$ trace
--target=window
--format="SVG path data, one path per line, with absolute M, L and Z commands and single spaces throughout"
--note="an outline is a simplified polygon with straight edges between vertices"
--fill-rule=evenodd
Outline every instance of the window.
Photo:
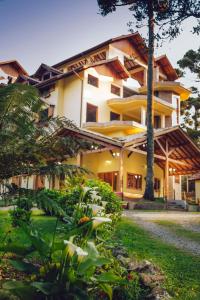
M 51 73 L 45 73 L 42 78 L 43 80 L 47 80 L 50 79 L 51 75 Z
M 92 85 L 96 87 L 100 86 L 99 85 L 99 79 L 96 77 L 92 75 L 88 74 L 88 84 Z
M 127 188 L 130 189 L 142 189 L 142 176 L 137 174 L 127 173 Z
M 112 84 L 111 85 L 111 93 L 115 94 L 116 95 L 120 96 L 120 87 L 116 86 Z
M 159 191 L 160 189 L 160 179 L 156 178 L 154 178 L 154 189 L 155 191 Z
M 97 122 L 98 108 L 97 106 L 87 103 L 87 109 L 86 118 L 86 122 Z
M 111 111 L 110 114 L 110 121 L 116 120 L 120 120 L 120 114 L 116 113 Z
M 154 91 L 154 96 L 159 97 L 159 91 Z
M 119 176 L 119 172 L 117 171 L 113 171 L 115 172 L 108 172 L 102 173 L 98 173 L 98 177 L 105 182 L 109 184 L 112 188 L 112 190 L 116 192 L 118 189 Z

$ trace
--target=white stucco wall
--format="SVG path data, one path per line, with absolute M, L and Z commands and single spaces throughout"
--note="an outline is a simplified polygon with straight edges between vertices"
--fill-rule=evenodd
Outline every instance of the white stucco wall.
M 113 77 L 103 75 L 98 72 L 95 68 L 89 68 L 91 69 L 87 69 L 84 73 L 84 83 L 83 104 L 83 110 L 82 115 L 83 123 L 87 122 L 86 121 L 86 113 L 87 103 L 93 104 L 94 105 L 98 107 L 98 122 L 105 122 L 110 121 L 110 111 L 111 111 L 107 104 L 107 100 L 112 98 L 116 98 L 120 97 L 116 95 L 111 93 L 111 85 L 112 83 L 117 86 L 121 88 L 121 97 L 123 93 L 122 88 L 122 80 L 116 80 L 115 81 Z M 99 78 L 99 87 L 95 87 L 87 83 L 88 81 L 88 74 L 90 74 L 98 78 Z

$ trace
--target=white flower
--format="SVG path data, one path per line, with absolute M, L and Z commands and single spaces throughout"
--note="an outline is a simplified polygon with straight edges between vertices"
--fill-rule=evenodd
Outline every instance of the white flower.
M 84 251 L 82 248 L 78 247 L 76 249 L 76 253 L 78 257 L 78 260 L 79 262 L 82 261 L 83 258 L 87 256 L 88 256 L 88 252 Z
M 92 218 L 93 222 L 93 228 L 95 228 L 102 224 L 103 223 L 109 223 L 113 221 L 109 218 L 103 217 L 94 217 Z
M 71 258 L 75 253 L 76 253 L 78 257 L 78 261 L 80 262 L 84 257 L 88 255 L 88 253 L 81 248 L 77 246 L 70 241 L 66 240 L 64 240 L 64 244 L 67 245 L 66 249 L 67 255 L 68 253 Z
M 103 211 L 104 209 L 104 207 L 98 205 L 92 204 L 88 204 L 88 205 L 92 210 L 93 215 L 96 216 L 98 213 Z
M 108 202 L 106 201 L 101 201 L 103 207 L 107 207 L 106 206 Z
M 74 254 L 77 248 L 77 246 L 71 242 L 67 240 L 64 240 L 64 244 L 67 245 L 66 249 L 67 255 L 68 253 L 71 258 Z

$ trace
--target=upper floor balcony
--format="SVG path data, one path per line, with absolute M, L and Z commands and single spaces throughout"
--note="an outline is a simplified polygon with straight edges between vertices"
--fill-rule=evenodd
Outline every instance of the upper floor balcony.
M 163 92 L 171 92 L 180 96 L 180 100 L 187 100 L 189 97 L 191 93 L 191 91 L 183 86 L 180 82 L 170 81 L 158 81 L 154 82 L 154 91 Z M 144 86 L 143 86 L 138 89 L 140 93 L 148 94 L 147 93 L 147 85 L 146 85 Z

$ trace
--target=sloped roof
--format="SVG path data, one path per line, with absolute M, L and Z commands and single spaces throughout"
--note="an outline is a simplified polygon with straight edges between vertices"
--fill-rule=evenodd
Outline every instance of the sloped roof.
M 37 70 L 32 76 L 32 77 L 36 77 L 41 73 L 43 73 L 43 71 L 48 71 L 54 73 L 58 75 L 64 73 L 55 68 L 47 65 L 43 63 L 42 63 Z
M 17 69 L 18 73 L 19 71 L 20 76 L 21 74 L 29 76 L 28 75 L 28 74 L 24 68 L 22 66 L 17 60 L 9 60 L 7 61 L 1 61 L 0 64 L 0 68 L 2 64 L 3 65 L 13 65 L 14 68 Z
M 178 77 L 178 76 L 175 69 L 173 67 L 171 63 L 166 55 L 161 55 L 163 56 L 160 56 L 156 58 L 155 57 L 155 62 L 159 65 L 165 74 L 167 75 L 168 79 L 173 81 L 179 78 Z
M 75 55 L 60 62 L 52 66 L 55 68 L 59 67 L 67 63 L 76 59 L 81 58 L 93 51 L 97 50 L 114 42 L 119 41 L 124 39 L 128 39 L 133 45 L 139 51 L 146 61 L 147 61 L 147 48 L 143 38 L 142 37 L 139 33 L 140 32 L 136 32 L 130 34 L 118 36 L 119 37 L 112 38 L 95 46 L 84 51 Z
M 128 78 L 130 77 L 129 73 L 123 65 L 119 60 L 118 58 L 111 58 L 113 59 L 104 60 L 96 62 L 92 64 L 87 64 L 75 69 L 55 76 L 38 84 L 37 85 L 38 88 L 50 85 L 56 81 L 70 76 L 92 67 L 96 67 L 102 65 L 104 65 L 111 66 L 118 75 L 122 78 Z
M 159 142 L 164 146 L 167 139 L 169 144 L 169 149 L 173 149 L 172 153 L 169 158 L 175 161 L 174 162 L 170 163 L 172 168 L 175 170 L 172 174 L 189 174 L 196 173 L 200 171 L 200 150 L 198 147 L 189 137 L 178 125 L 173 127 L 161 129 L 154 130 L 154 140 L 155 154 L 158 156 L 164 154 L 160 148 L 158 144 L 157 146 L 156 140 L 159 139 Z M 136 147 L 137 149 L 142 151 L 146 151 L 147 136 L 147 132 L 146 132 L 118 139 L 123 143 L 124 147 L 129 147 L 129 149 Z M 155 162 L 162 168 L 164 169 L 165 165 L 165 161 L 155 158 Z M 176 164 L 175 162 L 176 161 L 183 162 L 185 165 Z

